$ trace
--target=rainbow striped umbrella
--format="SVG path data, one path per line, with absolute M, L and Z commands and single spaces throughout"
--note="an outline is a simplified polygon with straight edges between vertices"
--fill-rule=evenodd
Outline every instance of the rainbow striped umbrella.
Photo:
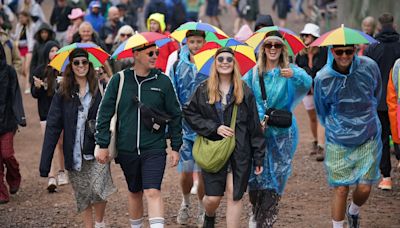
M 246 42 L 246 43 L 254 48 L 257 53 L 260 47 L 264 40 L 267 33 L 274 31 L 281 33 L 284 39 L 285 44 L 288 48 L 289 55 L 293 56 L 295 55 L 304 48 L 305 48 L 305 46 L 301 39 L 292 31 L 288 29 L 276 26 L 267 26 L 269 27 L 264 27 L 256 31 Z
M 171 41 L 173 40 L 167 36 L 160 33 L 150 32 L 142 32 L 140 33 L 136 33 L 128 39 L 121 44 L 114 52 L 111 56 L 112 59 L 116 59 L 117 60 L 125 58 L 133 57 L 132 47 L 133 48 L 139 47 L 146 44 L 148 44 L 155 43 L 157 47 L 161 47 Z
M 216 41 L 208 42 L 202 47 L 194 57 L 195 64 L 199 72 L 206 75 L 210 75 L 210 70 L 215 58 L 215 54 L 218 49 L 222 47 L 230 47 L 234 51 L 234 55 L 239 65 L 241 75 L 243 75 L 256 65 L 256 59 L 253 48 L 232 38 L 217 40 Z
M 97 67 L 101 67 L 109 57 L 109 54 L 106 52 L 101 48 L 95 44 L 91 43 L 74 43 L 63 47 L 57 51 L 56 56 L 50 61 L 49 65 L 55 69 L 61 72 L 63 72 L 68 64 L 69 64 L 69 56 L 72 51 L 77 48 L 81 48 L 86 50 L 89 54 L 89 61 L 92 62 L 92 63 L 95 68 Z
M 370 36 L 358 30 L 353 29 L 345 27 L 342 23 L 341 27 L 338 28 L 334 30 L 328 32 L 324 34 L 313 42 L 310 46 L 319 46 L 342 45 L 346 45 L 361 44 L 374 43 L 379 42 Z
M 178 27 L 175 31 L 170 34 L 171 37 L 180 42 L 182 42 L 186 37 L 186 35 L 187 31 L 192 30 L 196 30 L 205 31 L 207 36 L 208 33 L 214 33 L 218 39 L 221 39 L 228 38 L 228 35 L 220 29 L 207 23 L 197 22 L 187 22 Z

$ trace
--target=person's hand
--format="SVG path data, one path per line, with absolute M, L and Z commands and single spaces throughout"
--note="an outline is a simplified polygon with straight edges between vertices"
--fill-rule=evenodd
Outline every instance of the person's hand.
M 255 169 L 254 174 L 256 175 L 260 175 L 263 171 L 263 167 L 261 166 L 256 166 Z
M 280 74 L 282 77 L 289 78 L 293 76 L 293 70 L 290 68 L 283 68 L 280 70 Z
M 264 115 L 264 117 L 262 121 L 261 120 L 261 125 L 263 132 L 267 127 L 267 122 L 269 118 L 269 116 L 268 115 Z
M 217 134 L 225 138 L 230 137 L 232 137 L 234 134 L 234 130 L 229 127 L 225 126 L 226 125 L 223 125 L 219 126 L 217 130 Z
M 178 165 L 179 159 L 179 153 L 173 150 L 169 153 L 169 154 L 171 167 L 174 167 Z
M 109 153 L 108 148 L 101 148 L 98 151 L 97 155 L 96 153 L 96 159 L 100 164 L 104 164 L 109 161 Z
M 35 76 L 33 76 L 34 82 L 34 86 L 39 89 L 40 88 L 42 87 L 43 83 L 43 81 Z

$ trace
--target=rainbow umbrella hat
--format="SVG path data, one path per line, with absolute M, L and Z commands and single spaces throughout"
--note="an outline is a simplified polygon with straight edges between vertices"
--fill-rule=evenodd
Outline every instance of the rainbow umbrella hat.
M 379 42 L 370 36 L 358 30 L 353 29 L 345 27 L 342 23 L 341 27 L 338 28 L 334 30 L 328 32 L 324 34 L 313 42 L 310 46 L 319 46 L 342 45 L 350 45 L 359 44 L 375 43 Z
M 215 58 L 215 54 L 218 49 L 222 47 L 230 47 L 234 52 L 234 56 L 238 62 L 241 75 L 243 75 L 256 65 L 256 59 L 253 48 L 232 38 L 227 38 L 229 39 L 225 39 L 209 42 L 207 42 L 198 52 L 194 57 L 195 64 L 199 72 L 206 75 L 210 75 L 210 70 Z
M 267 33 L 274 31 L 281 33 L 284 39 L 285 44 L 288 48 L 289 55 L 293 56 L 295 55 L 302 50 L 305 46 L 301 39 L 292 31 L 288 29 L 276 26 L 267 26 L 269 27 L 264 27 L 256 31 L 246 42 L 249 45 L 254 48 L 257 53 L 260 47 L 264 40 Z
M 132 49 L 135 48 L 148 44 L 155 43 L 157 47 L 161 47 L 167 43 L 172 41 L 172 39 L 165 35 L 159 33 L 151 32 L 143 32 L 139 33 L 136 33 L 128 39 L 121 44 L 114 52 L 111 56 L 112 59 L 116 59 L 117 60 L 125 58 L 133 57 L 133 54 Z
M 91 43 L 74 43 L 63 47 L 57 51 L 56 56 L 50 61 L 49 65 L 55 69 L 61 72 L 63 72 L 68 64 L 69 64 L 69 55 L 74 49 L 79 48 L 85 49 L 89 54 L 89 61 L 92 62 L 92 63 L 95 68 L 97 67 L 101 67 L 109 57 L 109 54 L 106 52 L 101 48 L 95 44 Z
M 228 35 L 220 29 L 207 23 L 197 22 L 186 22 L 180 26 L 173 32 L 170 35 L 171 37 L 180 42 L 182 42 L 186 37 L 186 35 L 187 31 L 192 30 L 196 30 L 205 31 L 207 36 L 208 33 L 214 33 L 217 39 L 221 39 L 228 38 Z

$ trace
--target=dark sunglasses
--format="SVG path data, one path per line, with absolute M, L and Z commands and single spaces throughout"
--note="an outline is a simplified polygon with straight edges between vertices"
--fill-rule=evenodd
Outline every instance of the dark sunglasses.
M 273 46 L 275 49 L 281 49 L 283 46 L 283 44 L 278 43 L 274 44 L 268 43 L 266 45 L 265 43 L 265 48 L 270 49 L 272 49 Z
M 159 55 L 159 51 L 158 50 L 156 51 L 151 51 L 146 54 L 150 57 L 153 57 L 153 55 L 158 56 Z
M 234 62 L 233 61 L 233 57 L 227 56 L 229 57 L 224 58 L 223 56 L 219 56 L 217 59 L 217 60 L 219 63 L 223 63 L 225 59 L 228 63 Z
M 83 61 L 77 60 L 75 60 L 72 62 L 74 66 L 79 66 L 81 64 L 84 66 L 88 65 L 89 61 L 87 60 L 81 60 Z
M 133 35 L 131 34 L 127 34 L 121 33 L 120 36 L 123 37 L 129 37 Z
M 334 51 L 336 55 L 341 56 L 345 53 L 348 57 L 349 56 L 353 54 L 354 54 L 355 50 L 353 49 L 333 49 L 333 51 Z

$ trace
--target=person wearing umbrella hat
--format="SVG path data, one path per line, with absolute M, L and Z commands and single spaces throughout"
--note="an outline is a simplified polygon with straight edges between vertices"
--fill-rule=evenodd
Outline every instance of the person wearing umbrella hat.
M 121 72 L 124 76 L 124 82 L 118 107 L 118 124 L 117 141 L 118 155 L 115 161 L 120 164 L 128 186 L 128 205 L 131 227 L 143 227 L 143 195 L 147 200 L 149 222 L 151 228 L 164 227 L 164 210 L 161 192 L 161 185 L 166 164 L 166 127 L 171 136 L 171 144 L 172 150 L 168 153 L 172 166 L 177 166 L 179 158 L 179 152 L 182 142 L 181 111 L 171 80 L 155 67 L 157 57 L 159 53 L 155 43 L 147 43 L 133 48 L 134 66 Z M 118 73 L 113 76 L 109 82 L 98 113 L 96 128 L 96 143 L 100 148 L 97 159 L 102 163 L 107 163 L 109 154 L 108 147 L 110 143 L 110 121 L 115 112 L 115 104 L 117 97 L 121 75 Z M 160 119 L 161 113 L 164 119 Z
M 279 32 L 270 32 L 263 41 L 259 50 L 257 64 L 254 68 L 247 73 L 243 79 L 252 90 L 255 96 L 257 103 L 259 117 L 264 129 L 264 137 L 267 144 L 266 153 L 264 161 L 264 170 L 262 174 L 258 176 L 251 174 L 249 181 L 249 194 L 252 205 L 253 216 L 251 216 L 249 223 L 249 227 L 272 227 L 278 216 L 279 207 L 278 206 L 292 169 L 292 162 L 298 141 L 298 129 L 295 117 L 291 114 L 298 104 L 310 89 L 312 82 L 312 78 L 301 68 L 293 64 L 289 64 L 288 48 L 284 43 L 282 36 Z M 285 114 L 287 120 L 283 126 L 273 121 L 273 112 L 277 111 Z
M 106 203 L 107 198 L 117 190 L 112 181 L 110 169 L 110 163 L 102 164 L 95 160 L 94 154 L 95 144 L 94 134 L 95 130 L 94 124 L 98 112 L 98 108 L 102 97 L 98 87 L 98 83 L 93 65 L 89 60 L 89 53 L 85 50 L 81 48 L 76 48 L 68 55 L 69 63 L 63 73 L 63 77 L 59 88 L 53 98 L 47 118 L 47 122 L 39 169 L 41 177 L 48 177 L 50 170 L 51 162 L 58 139 L 63 131 L 63 143 L 64 161 L 65 167 L 68 171 L 68 177 L 74 191 L 75 199 L 78 213 L 81 213 L 85 227 L 93 227 L 93 208 L 95 213 L 95 227 L 105 227 L 104 218 Z
M 301 38 L 306 46 L 296 57 L 295 62 L 298 66 L 302 68 L 313 78 L 315 78 L 317 72 L 326 64 L 327 58 L 327 48 L 323 47 L 310 47 L 309 45 L 320 36 L 320 30 L 319 26 L 311 23 L 307 23 L 304 28 L 300 33 Z M 305 98 L 304 96 L 303 102 L 304 106 L 307 111 L 308 116 L 310 121 L 310 127 L 313 137 L 312 147 L 312 151 L 309 155 L 316 155 L 316 161 L 324 161 L 324 155 L 323 151 L 325 141 L 323 128 L 318 121 L 317 116 L 315 110 L 313 94 L 313 89 L 312 87 Z
M 255 98 L 251 90 L 241 79 L 239 64 L 234 55 L 234 51 L 229 47 L 222 47 L 216 51 L 212 65 L 209 78 L 198 86 L 192 97 L 183 107 L 184 118 L 193 131 L 211 141 L 215 141 L 235 137 L 233 151 L 220 169 L 215 172 L 210 172 L 202 166 L 202 176 L 204 183 L 205 195 L 203 199 L 205 210 L 204 222 L 203 227 L 208 228 L 214 228 L 215 222 L 216 212 L 225 193 L 227 198 L 226 221 L 227 227 L 232 228 L 240 227 L 240 220 L 243 204 L 242 199 L 243 195 L 246 190 L 250 173 L 254 173 L 254 175 L 260 175 L 263 170 L 263 164 L 265 152 L 265 142 L 257 111 L 257 107 Z M 230 123 L 236 118 L 235 124 Z M 238 115 L 236 117 L 235 110 Z
M 343 227 L 345 216 L 347 214 L 348 227 L 354 228 L 359 227 L 360 221 L 359 213 L 361 207 L 368 199 L 371 191 L 372 185 L 380 179 L 379 164 L 382 152 L 381 125 L 377 111 L 377 107 L 381 96 L 382 85 L 379 67 L 376 62 L 367 57 L 354 55 L 356 50 L 355 45 L 333 45 L 329 52 L 327 63 L 315 76 L 314 97 L 315 107 L 320 121 L 325 128 L 326 141 L 325 146 L 325 166 L 329 185 L 333 187 L 332 210 L 331 209 L 333 228 Z M 350 185 L 356 185 L 351 198 L 351 202 L 346 211 L 346 204 Z
M 199 73 L 195 65 L 193 56 L 202 48 L 206 41 L 205 40 L 206 35 L 204 31 L 196 30 L 189 30 L 186 34 L 187 43 L 179 50 L 179 60 L 173 64 L 169 74 L 173 83 L 179 102 L 182 106 L 190 100 L 198 85 L 208 78 L 208 75 L 206 75 Z M 201 170 L 195 162 L 192 153 L 192 149 L 196 134 L 190 127 L 186 121 L 182 121 L 183 135 L 183 145 L 180 151 L 181 156 L 179 161 L 178 170 L 180 174 L 180 185 L 183 195 L 183 199 L 177 217 L 178 224 L 184 225 L 188 224 L 190 217 L 190 192 L 193 185 L 193 173 L 199 173 L 198 190 L 197 194 L 199 201 L 198 208 L 197 225 L 202 225 L 204 220 L 204 208 L 202 202 L 204 195 L 204 188 L 201 176 Z

